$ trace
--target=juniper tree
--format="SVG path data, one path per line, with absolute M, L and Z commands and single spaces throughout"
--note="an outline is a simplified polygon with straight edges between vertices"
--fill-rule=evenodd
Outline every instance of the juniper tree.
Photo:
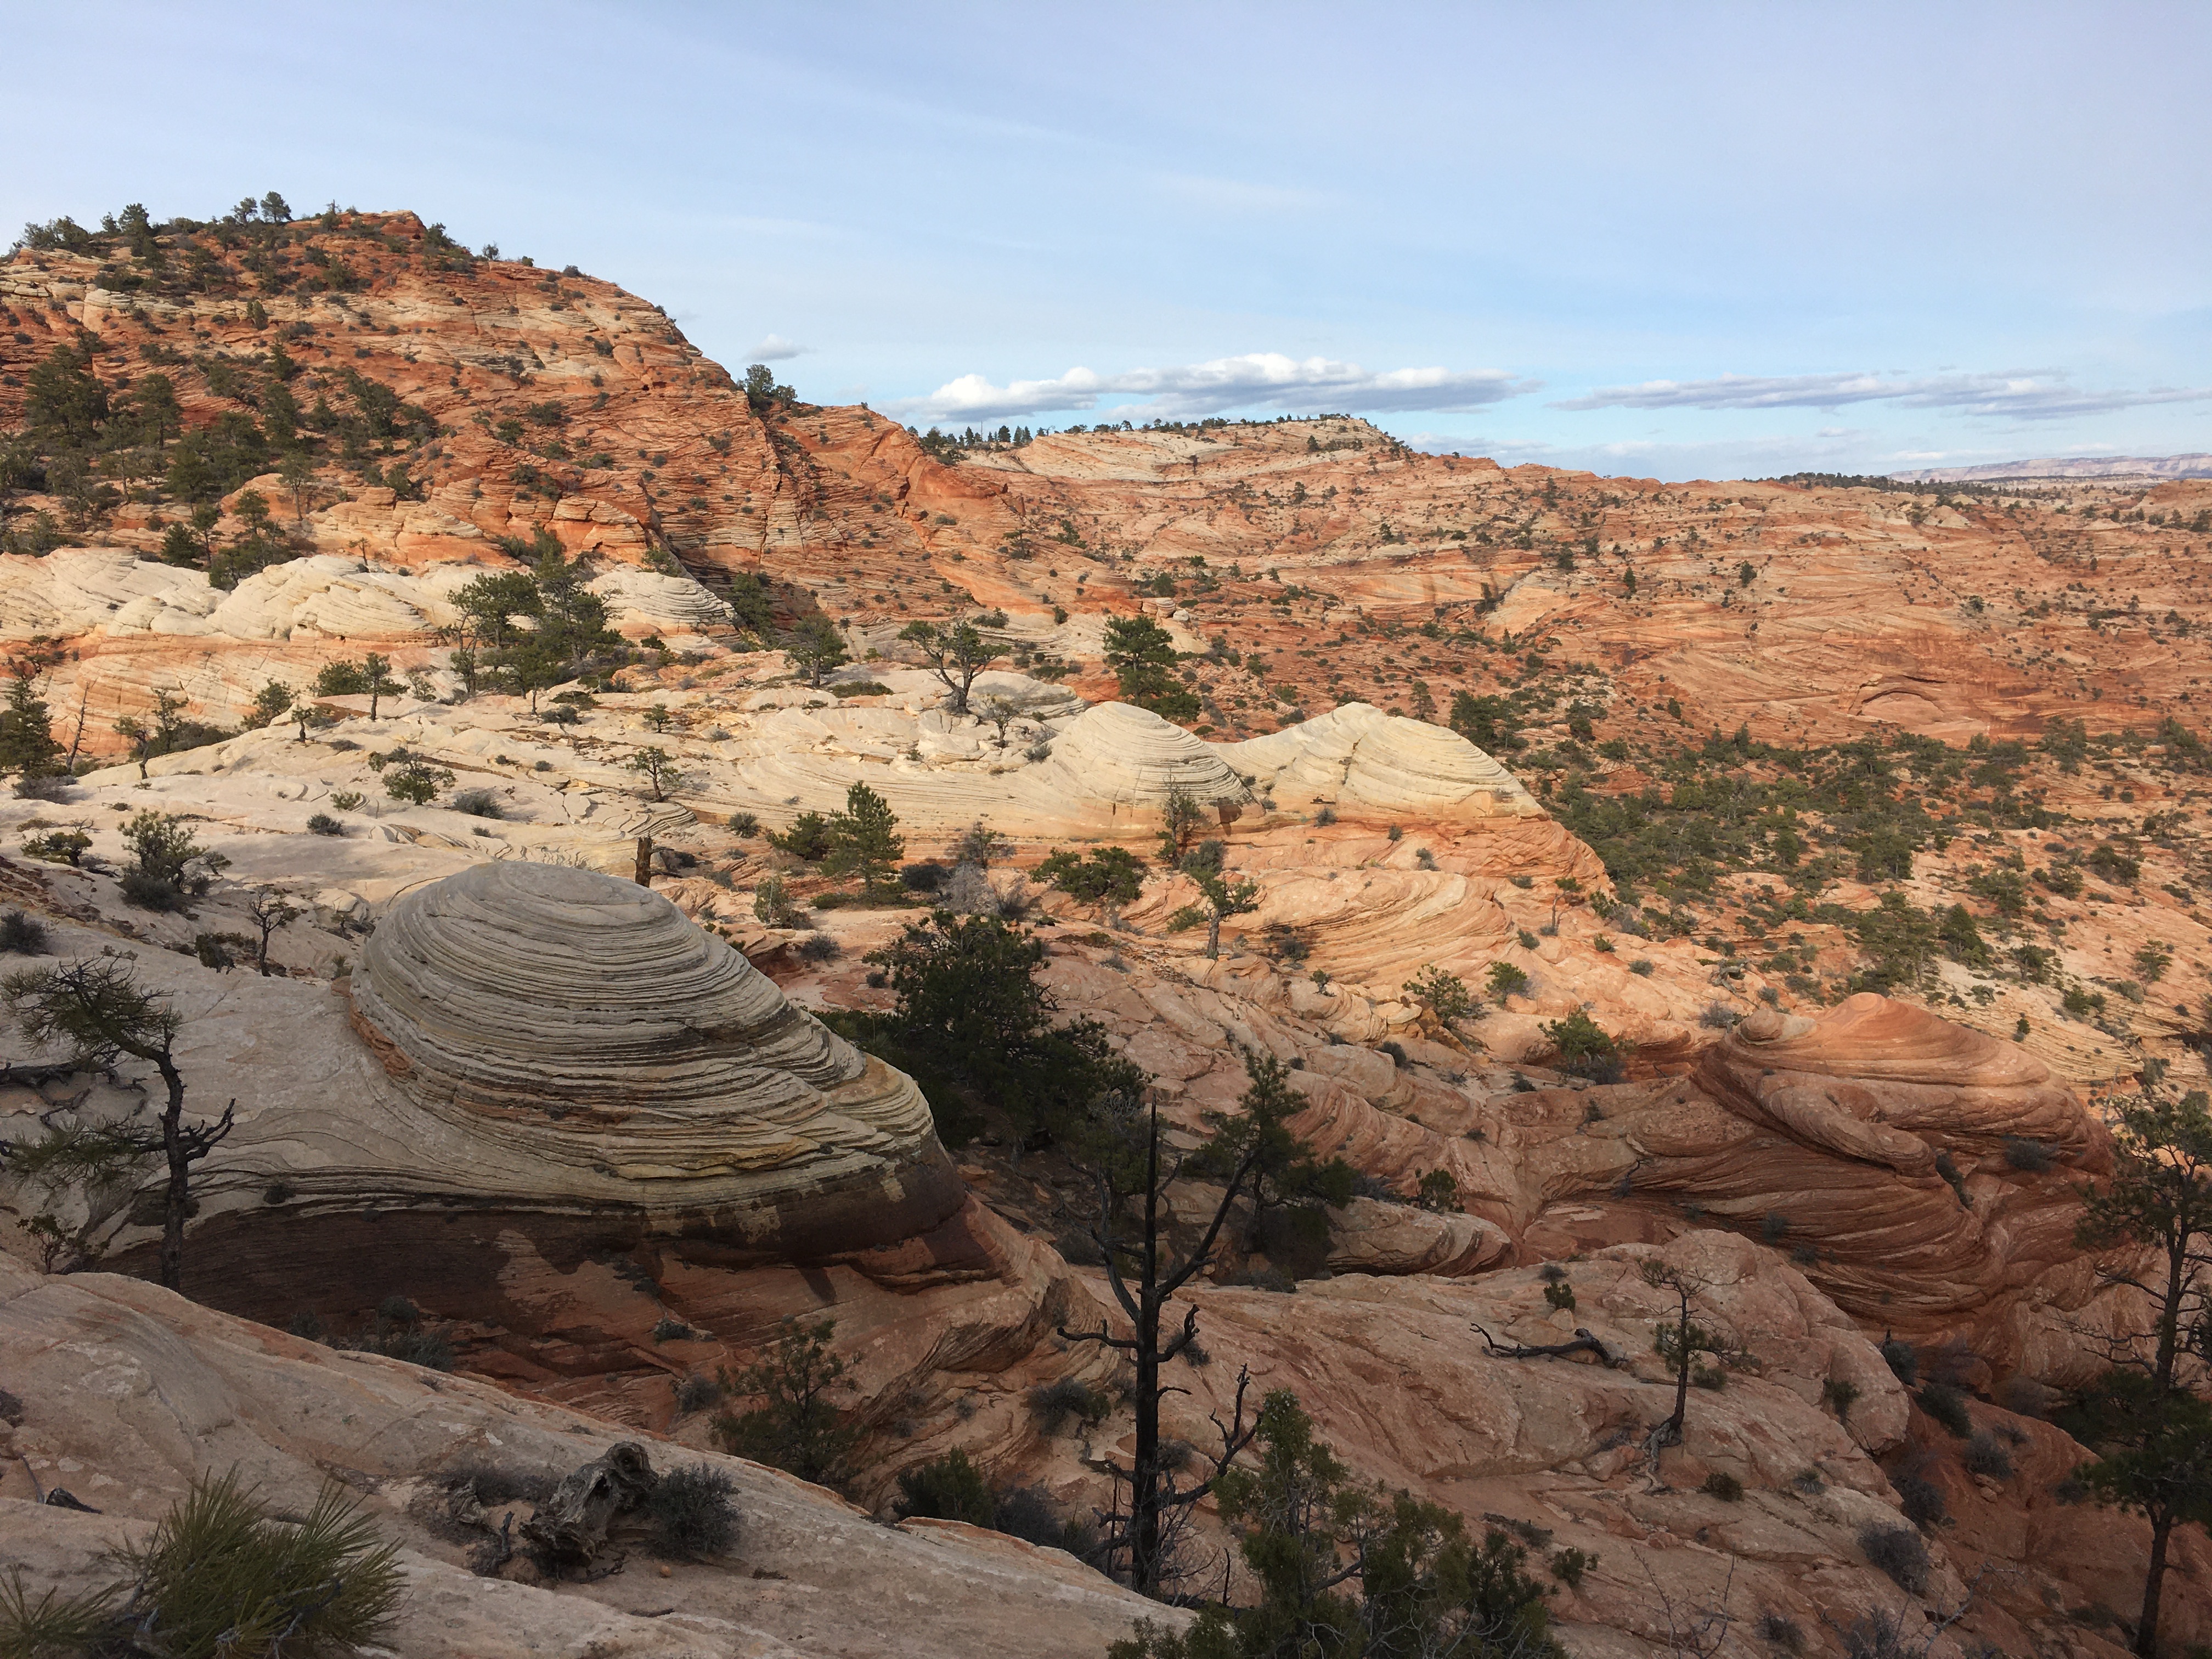
M 855 783 L 848 788 L 845 811 L 831 815 L 828 822 L 828 850 L 821 863 L 823 872 L 833 877 L 858 876 L 868 895 L 877 895 L 895 886 L 897 864 L 904 852 L 905 842 L 896 833 L 897 819 L 883 797 L 864 783 Z
M 994 612 L 975 617 L 962 617 L 941 625 L 922 621 L 912 622 L 902 629 L 897 638 L 915 647 L 931 672 L 947 687 L 949 711 L 955 714 L 968 714 L 970 690 L 976 678 L 1005 651 L 1003 642 L 988 629 L 1005 627 L 1005 614 Z
M 189 1211 L 191 1165 L 208 1157 L 234 1127 L 234 1100 L 214 1123 L 185 1124 L 185 1085 L 173 1053 L 183 1020 L 166 997 L 141 988 L 129 963 L 119 957 L 103 957 L 56 967 L 21 971 L 0 980 L 0 997 L 28 1041 L 66 1045 L 76 1063 L 88 1070 L 106 1070 L 125 1055 L 153 1065 L 165 1088 L 165 1103 L 155 1130 L 124 1125 L 57 1131 L 29 1146 L 9 1149 L 9 1166 L 20 1175 L 44 1179 L 71 1179 L 95 1185 L 155 1152 L 165 1158 L 167 1172 L 158 1273 L 162 1286 L 180 1291 L 185 1223 Z

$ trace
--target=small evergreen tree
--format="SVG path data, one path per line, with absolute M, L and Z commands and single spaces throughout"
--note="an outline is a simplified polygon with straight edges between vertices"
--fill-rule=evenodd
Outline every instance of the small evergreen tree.
M 26 778 L 48 775 L 58 770 L 62 747 L 52 737 L 49 707 L 37 694 L 37 671 L 33 664 L 19 659 L 9 664 L 10 678 L 4 712 L 0 710 L 0 771 L 13 771 Z
M 898 821 L 884 798 L 864 783 L 855 783 L 848 788 L 846 808 L 828 820 L 828 853 L 822 861 L 823 872 L 834 878 L 859 877 L 866 893 L 872 896 L 896 890 L 897 866 L 905 850 L 904 840 L 896 833 Z
M 846 1425 L 829 1395 L 848 1370 L 847 1363 L 831 1346 L 836 1321 L 804 1322 L 793 1316 L 782 1320 L 777 1336 L 755 1363 L 732 1377 L 725 1371 L 719 1374 L 726 1391 L 736 1397 L 757 1397 L 762 1404 L 740 1414 L 725 1411 L 714 1419 L 714 1432 L 726 1451 L 787 1471 L 807 1480 L 841 1491 L 849 1475 L 848 1459 L 859 1431 Z
M 1176 680 L 1172 671 L 1177 657 L 1170 634 L 1151 617 L 1141 615 L 1132 617 L 1110 619 L 1105 628 L 1104 662 L 1115 673 L 1121 700 L 1174 721 L 1194 720 L 1201 710 L 1200 700 Z
M 820 686 L 828 672 L 847 662 L 850 658 L 843 640 L 830 620 L 818 613 L 804 618 L 783 640 L 783 647 L 794 666 L 811 685 Z

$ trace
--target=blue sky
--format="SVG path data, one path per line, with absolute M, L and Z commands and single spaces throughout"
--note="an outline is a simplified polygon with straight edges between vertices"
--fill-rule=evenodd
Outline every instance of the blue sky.
M 1348 409 L 1427 447 L 1670 478 L 1881 469 L 2045 455 L 2212 451 L 2212 7 L 2199 5 L 1147 5 L 378 6 L 0 3 L 10 89 L 0 106 L 0 225 L 120 208 L 206 216 L 273 187 L 295 204 L 413 208 L 471 243 L 584 268 L 665 305 L 708 353 L 738 370 L 766 349 L 800 393 L 957 425 Z

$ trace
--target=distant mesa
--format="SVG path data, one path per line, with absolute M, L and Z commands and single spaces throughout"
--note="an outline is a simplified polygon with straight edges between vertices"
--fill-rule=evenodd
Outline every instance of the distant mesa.
M 1975 465 L 1893 471 L 1886 476 L 1906 482 L 1961 482 L 2021 480 L 2212 479 L 2212 453 L 2193 453 L 2161 457 L 2087 457 L 2032 459 Z

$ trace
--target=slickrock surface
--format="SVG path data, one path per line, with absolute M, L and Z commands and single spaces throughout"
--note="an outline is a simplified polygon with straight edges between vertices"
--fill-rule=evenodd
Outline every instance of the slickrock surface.
M 426 1659 L 490 1659 L 619 1654 L 647 1659 L 726 1659 L 731 1653 L 964 1659 L 983 1652 L 1091 1658 L 1153 1607 L 1063 1554 L 950 1522 L 885 1527 L 823 1490 L 744 1461 L 655 1440 L 647 1448 L 656 1471 L 704 1463 L 730 1476 L 741 1522 L 738 1544 L 726 1558 L 675 1565 L 664 1578 L 642 1558 L 613 1577 L 562 1584 L 489 1581 L 467 1570 L 468 1542 L 440 1528 L 447 1484 L 477 1470 L 513 1481 L 562 1475 L 637 1431 L 377 1356 L 341 1352 L 191 1304 L 138 1281 L 100 1273 L 45 1279 L 0 1260 L 0 1371 L 24 1406 L 20 1425 L 0 1425 L 0 1557 L 24 1570 L 32 1593 L 112 1579 L 103 1554 L 118 1539 L 141 1540 L 196 1473 L 234 1468 L 282 1514 L 305 1513 L 326 1480 L 348 1486 L 381 1536 L 400 1543 L 406 1593 L 386 1650 Z M 67 1487 L 99 1516 L 36 1504 L 32 1481 Z

